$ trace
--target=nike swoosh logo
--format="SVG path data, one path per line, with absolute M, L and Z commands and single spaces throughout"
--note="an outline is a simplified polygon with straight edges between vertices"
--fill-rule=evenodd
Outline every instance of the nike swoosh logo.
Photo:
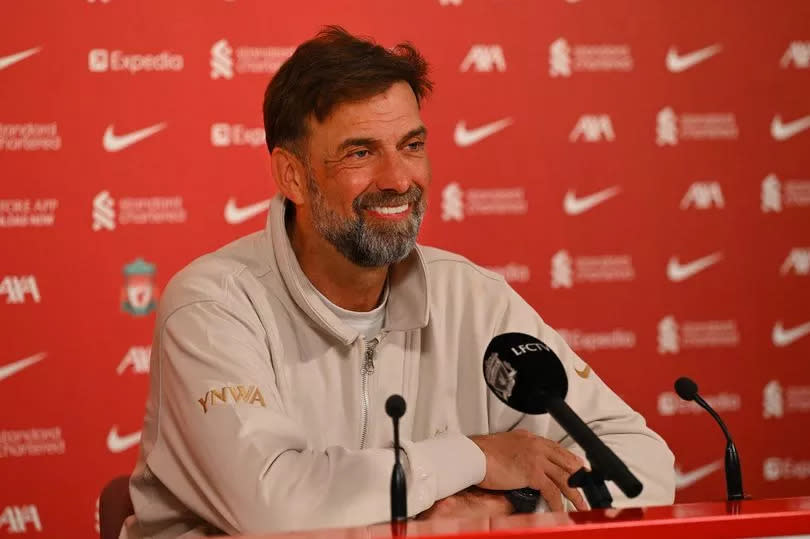
M 2 57 L 0 57 L 0 70 L 4 69 L 33 55 L 37 53 L 41 50 L 41 47 L 36 47 L 30 49 L 13 54 Z
M 103 139 L 103 146 L 106 151 L 111 152 L 118 152 L 147 138 L 164 129 L 168 125 L 165 123 L 161 123 L 123 135 L 115 135 L 113 131 L 113 125 L 110 125 L 106 128 Z
M 784 329 L 781 320 L 774 325 L 772 332 L 772 340 L 774 345 L 780 347 L 784 347 L 809 334 L 810 334 L 810 321 L 788 330 Z
M 46 353 L 39 353 L 32 356 L 5 365 L 0 368 L 0 381 L 42 360 L 46 355 Z
M 671 257 L 668 262 L 667 269 L 667 275 L 670 281 L 677 282 L 683 281 L 704 270 L 722 259 L 722 252 L 717 252 L 693 261 L 687 264 L 680 264 L 676 257 Z
M 141 431 L 137 431 L 129 435 L 119 436 L 117 424 L 110 429 L 107 439 L 107 445 L 109 450 L 114 453 L 119 453 L 125 451 L 139 443 L 141 436 Z
M 801 118 L 788 123 L 783 123 L 780 115 L 776 115 L 772 120 L 771 127 L 771 134 L 774 139 L 780 141 L 786 140 L 807 129 L 810 128 L 810 114 Z
M 462 147 L 468 147 L 486 138 L 495 134 L 504 129 L 513 123 L 512 118 L 505 118 L 494 122 L 489 123 L 477 128 L 468 130 L 466 126 L 466 122 L 462 121 L 458 122 L 455 128 L 454 135 L 454 140 L 457 146 Z
M 563 205 L 565 213 L 569 215 L 577 215 L 583 213 L 604 202 L 619 193 L 621 187 L 615 186 L 584 197 L 577 198 L 573 190 L 569 190 L 564 197 Z
M 676 489 L 682 489 L 688 487 L 721 468 L 722 462 L 718 460 L 688 472 L 681 472 L 677 466 L 675 469 L 675 479 Z
M 687 54 L 679 55 L 674 47 L 670 47 L 667 53 L 666 60 L 666 65 L 668 70 L 673 73 L 685 71 L 690 68 L 720 52 L 722 45 L 716 44 L 692 52 Z
M 586 379 L 590 375 L 591 371 L 591 367 L 589 365 L 585 365 L 587 366 L 583 369 L 581 371 L 575 368 L 575 371 L 581 378 Z
M 229 198 L 225 206 L 224 215 L 226 222 L 233 225 L 242 223 L 261 213 L 269 208 L 270 199 L 263 200 L 243 207 L 237 207 L 236 203 L 234 198 Z

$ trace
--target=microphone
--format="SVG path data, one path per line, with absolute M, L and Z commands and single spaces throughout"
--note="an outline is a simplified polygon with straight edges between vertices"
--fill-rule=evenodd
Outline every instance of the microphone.
M 400 535 L 399 526 L 403 525 L 407 520 L 407 495 L 405 474 L 400 459 L 399 420 L 404 414 L 406 410 L 406 404 L 404 399 L 400 395 L 394 394 L 387 399 L 385 405 L 385 409 L 388 416 L 392 418 L 394 435 L 393 440 L 394 445 L 395 461 L 391 477 L 390 492 L 391 514 L 391 523 L 392 527 L 396 527 L 399 532 L 394 535 Z
M 637 497 L 643 489 L 642 484 L 611 449 L 605 445 L 571 408 L 564 401 L 568 388 L 568 379 L 562 363 L 552 349 L 535 337 L 520 333 L 505 333 L 492 339 L 485 352 L 483 368 L 486 382 L 491 391 L 506 405 L 522 413 L 533 414 L 549 413 L 556 421 L 582 448 L 592 466 L 592 471 L 588 472 L 583 468 L 570 477 L 569 485 L 583 487 L 591 507 L 609 507 L 611 498 L 604 484 L 605 479 L 614 481 L 621 491 L 629 498 Z
M 694 401 L 711 415 L 719 425 L 723 432 L 727 441 L 725 455 L 725 472 L 727 495 L 728 501 L 741 500 L 745 498 L 743 491 L 741 467 L 738 451 L 724 422 L 706 401 L 698 393 L 698 386 L 693 380 L 687 377 L 681 377 L 676 380 L 674 387 L 680 398 L 686 401 Z

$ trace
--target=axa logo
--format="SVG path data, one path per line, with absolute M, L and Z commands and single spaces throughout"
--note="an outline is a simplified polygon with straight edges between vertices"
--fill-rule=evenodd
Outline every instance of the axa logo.
M 506 60 L 501 46 L 496 44 L 489 45 L 479 44 L 475 44 L 471 48 L 461 64 L 459 68 L 461 72 L 467 72 L 471 67 L 474 71 L 481 72 L 490 72 L 494 71 L 503 72 L 507 70 Z
M 615 135 L 610 116 L 606 114 L 601 114 L 597 115 L 582 115 L 568 137 L 572 143 L 581 139 L 586 142 L 615 141 Z
M 43 529 L 37 506 L 29 503 L 29 505 L 17 506 L 16 505 L 6 506 L 0 514 L 0 529 L 6 526 L 8 533 L 24 533 L 33 530 L 40 532 L 44 530 Z
M 35 276 L 31 275 L 23 276 L 17 276 L 7 275 L 0 282 L 0 296 L 6 295 L 6 304 L 24 304 L 29 298 L 35 303 L 40 303 L 41 297 Z
M 791 65 L 798 69 L 806 69 L 810 68 L 810 41 L 795 41 L 790 43 L 780 61 L 780 66 L 785 69 L 789 68 Z
M 267 407 L 264 398 L 258 386 L 252 385 L 247 386 L 241 385 L 224 386 L 220 389 L 211 389 L 201 398 L 197 400 L 206 414 L 211 406 L 218 404 L 228 404 L 230 395 L 230 401 L 234 404 L 241 402 L 250 405 L 256 404 L 262 407 Z
M 779 274 L 786 275 L 792 271 L 797 275 L 805 276 L 810 275 L 810 248 L 793 248 L 782 265 Z
M 149 372 L 150 364 L 150 346 L 132 346 L 121 361 L 116 369 L 117 375 L 122 375 L 127 368 L 131 368 L 132 372 L 136 374 L 144 374 Z
M 680 209 L 685 210 L 693 208 L 700 210 L 707 210 L 713 207 L 718 208 L 724 208 L 724 198 L 721 186 L 717 181 L 701 181 L 692 183 L 680 203 Z
M 154 282 L 154 276 L 156 272 L 156 265 L 139 258 L 123 266 L 124 285 L 121 291 L 121 310 L 135 317 L 145 316 L 156 308 L 159 291 Z

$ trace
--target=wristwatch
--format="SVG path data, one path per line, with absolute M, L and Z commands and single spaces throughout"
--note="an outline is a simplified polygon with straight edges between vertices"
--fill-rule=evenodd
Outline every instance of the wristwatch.
M 532 513 L 536 511 L 540 496 L 539 491 L 528 487 L 524 488 L 505 491 L 504 495 L 512 504 L 516 513 Z

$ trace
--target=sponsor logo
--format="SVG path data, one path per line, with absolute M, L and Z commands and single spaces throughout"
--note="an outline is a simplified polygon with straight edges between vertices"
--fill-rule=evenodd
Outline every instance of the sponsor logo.
M 62 145 L 62 140 L 58 132 L 57 122 L 47 123 L 33 123 L 29 122 L 21 124 L 8 124 L 0 123 L 0 151 L 58 151 Z
M 551 288 L 572 288 L 575 283 L 620 282 L 632 281 L 635 277 L 635 270 L 630 255 L 571 256 L 566 250 L 560 250 L 551 257 Z
M 7 55 L 0 57 L 0 70 L 6 69 L 12 65 L 21 61 L 39 52 L 42 47 L 35 47 L 23 51 Z
M 666 66 L 669 71 L 675 73 L 684 71 L 710 58 L 720 52 L 722 48 L 718 43 L 686 54 L 678 54 L 676 47 L 670 47 L 667 53 L 666 60 Z
M 138 374 L 145 374 L 149 372 L 150 366 L 150 346 L 132 346 L 116 368 L 117 375 L 122 375 L 125 370 L 131 367 L 133 373 Z
M 147 138 L 164 129 L 168 125 L 165 123 L 161 123 L 148 127 L 122 135 L 114 135 L 114 125 L 109 125 L 105 130 L 102 144 L 104 149 L 108 152 L 118 152 L 139 142 Z
M 6 295 L 6 304 L 22 304 L 26 302 L 26 298 L 29 294 L 35 303 L 40 303 L 41 298 L 36 279 L 32 274 L 27 276 L 5 276 L 0 283 L 0 296 Z
M 477 44 L 472 46 L 459 68 L 461 72 L 467 72 L 472 67 L 474 71 L 481 72 L 488 72 L 495 71 L 504 72 L 507 68 L 504 54 L 500 45 L 485 45 Z
M 805 276 L 810 274 L 810 248 L 793 248 L 785 260 L 780 269 L 780 273 L 784 275 L 788 274 L 791 270 L 797 275 Z
M 139 258 L 123 266 L 124 284 L 121 291 L 121 310 L 134 316 L 145 316 L 156 308 L 159 291 L 154 284 L 155 265 Z
M 453 182 L 447 185 L 442 191 L 442 221 L 463 221 L 466 217 L 479 216 L 504 215 L 522 215 L 528 212 L 528 204 L 523 187 L 503 188 L 478 188 L 462 189 L 458 183 Z
M 780 60 L 780 66 L 786 70 L 791 64 L 798 69 L 805 69 L 810 68 L 810 41 L 795 41 L 790 43 L 787 49 Z
M 772 120 L 771 125 L 771 134 L 774 139 L 778 141 L 782 141 L 787 140 L 800 133 L 810 128 L 810 114 L 791 122 L 783 123 L 780 115 L 775 115 Z
M 668 262 L 667 269 L 667 276 L 670 281 L 675 282 L 679 282 L 687 279 L 715 264 L 722 259 L 722 252 L 717 252 L 685 264 L 681 264 L 676 257 L 671 257 Z
M 680 490 L 688 487 L 717 471 L 722 467 L 722 461 L 718 460 L 687 472 L 682 472 L 678 466 L 675 467 L 675 480 L 676 490 Z
M 787 480 L 791 479 L 804 480 L 810 478 L 810 460 L 799 461 L 788 458 L 769 457 L 763 461 L 763 478 L 767 481 Z
M 529 283 L 531 276 L 529 266 L 516 263 L 509 263 L 503 266 L 486 266 L 487 269 L 501 275 L 508 283 Z
M 140 225 L 181 224 L 187 220 L 187 214 L 183 202 L 183 198 L 179 196 L 126 197 L 118 200 L 118 210 L 114 209 L 117 201 L 105 190 L 98 193 L 93 199 L 92 218 L 92 227 L 93 231 L 107 230 L 112 231 L 116 229 L 117 225 Z
M 184 59 L 182 55 L 166 51 L 162 51 L 158 53 L 126 53 L 120 50 L 99 49 L 91 49 L 88 54 L 88 71 L 97 73 L 108 72 L 119 72 L 126 71 L 133 75 L 143 72 L 180 72 L 184 66 Z
M 292 54 L 296 48 L 285 46 L 238 46 L 234 49 L 227 39 L 220 39 L 213 44 L 210 50 L 210 79 L 224 79 L 229 80 L 233 78 L 235 74 L 264 74 L 275 73 Z
M 561 37 L 550 44 L 549 49 L 549 73 L 551 77 L 569 77 L 575 72 L 594 72 L 617 71 L 626 72 L 633 70 L 634 62 L 629 45 L 623 44 L 609 44 L 589 45 L 581 44 L 569 45 L 568 41 Z
M 794 342 L 810 334 L 810 321 L 789 329 L 783 328 L 782 322 L 778 321 L 774 325 L 772 332 L 772 341 L 775 347 L 785 347 L 790 345 Z
M 264 127 L 258 127 L 250 128 L 240 124 L 216 123 L 211 125 L 210 138 L 212 145 L 216 147 L 244 146 L 257 147 L 264 146 L 266 143 Z
M 61 455 L 66 453 L 66 444 L 60 427 L 48 427 L 46 428 L 34 428 L 19 430 L 0 430 L 0 458 L 12 458 L 48 455 Z
M 268 209 L 270 204 L 270 199 L 267 199 L 241 207 L 237 206 L 234 198 L 229 198 L 224 209 L 224 217 L 226 222 L 233 225 L 240 224 L 260 214 Z
M 493 352 L 485 360 L 484 370 L 486 379 L 489 385 L 502 399 L 507 400 L 510 398 L 516 382 L 516 377 L 517 371 L 507 362 L 501 360 L 497 352 Z
M 659 414 L 663 416 L 667 416 L 691 414 L 700 414 L 704 411 L 698 404 L 693 401 L 683 401 L 676 393 L 670 392 L 663 392 L 658 396 L 657 406 Z M 703 396 L 712 408 L 719 412 L 735 412 L 741 410 L 741 396 L 736 393 L 723 393 Z
M 630 349 L 635 347 L 637 340 L 634 332 L 622 328 L 616 328 L 610 331 L 594 332 L 589 332 L 578 329 L 558 329 L 557 331 L 574 351 L 584 351 L 591 352 L 601 350 L 609 350 Z
M 257 404 L 262 407 L 266 407 L 265 401 L 259 387 L 252 385 L 247 386 L 239 385 L 234 386 L 223 386 L 221 390 L 213 389 L 207 391 L 203 398 L 197 400 L 206 414 L 208 409 L 218 403 L 227 404 L 229 394 L 234 404 L 241 402 L 248 404 Z
M 777 380 L 770 380 L 762 390 L 762 417 L 765 419 L 782 417 L 787 413 L 810 413 L 810 386 L 791 386 L 783 387 L 781 383 Z
M 45 352 L 41 352 L 32 356 L 0 366 L 0 380 L 3 380 L 36 363 L 42 360 L 47 355 Z
M 0 228 L 10 228 L 43 227 L 53 226 L 55 222 L 55 213 L 59 204 L 58 200 L 54 198 L 44 198 L 42 199 L 0 199 Z
M 739 132 L 735 115 L 731 113 L 684 113 L 677 115 L 671 107 L 664 107 L 656 115 L 656 145 L 661 146 L 673 146 L 678 144 L 680 140 L 733 140 L 738 138 Z
M 706 210 L 713 207 L 720 208 L 724 208 L 724 196 L 720 184 L 714 180 L 710 182 L 693 182 L 680 202 L 680 207 L 683 211 L 692 207 L 701 210 Z
M 578 215 L 583 213 L 608 200 L 620 192 L 620 186 L 614 186 L 592 194 L 578 198 L 573 190 L 567 191 L 563 200 L 563 208 L 566 214 L 572 216 Z
M 582 115 L 569 136 L 569 142 L 575 142 L 582 139 L 586 142 L 598 142 L 603 140 L 610 141 L 616 140 L 610 116 L 606 114 L 598 115 Z
M 118 426 L 114 425 L 109 431 L 106 442 L 109 451 L 113 453 L 121 453 L 133 447 L 138 444 L 141 438 L 141 432 L 137 431 L 123 436 L 119 435 L 118 430 Z
M 763 213 L 773 212 L 778 213 L 782 211 L 784 207 L 805 207 L 810 206 L 810 180 L 786 180 L 783 182 L 774 174 L 770 174 L 762 181 L 761 188 L 761 209 Z
M 659 354 L 677 354 L 683 349 L 713 348 L 734 347 L 739 345 L 740 337 L 736 321 L 732 320 L 689 321 L 677 322 L 673 316 L 669 315 L 660 320 L 657 327 L 658 332 L 657 339 Z
M 501 131 L 513 123 L 512 118 L 504 118 L 473 129 L 467 129 L 466 122 L 462 121 L 458 122 L 455 128 L 454 135 L 454 141 L 457 146 L 462 147 L 467 147 L 477 143 L 484 139 L 489 137 Z
M 34 530 L 42 532 L 43 528 L 37 506 L 32 504 L 21 506 L 6 506 L 0 513 L 0 529 L 7 527 L 8 533 L 24 533 L 29 531 L 29 525 Z

